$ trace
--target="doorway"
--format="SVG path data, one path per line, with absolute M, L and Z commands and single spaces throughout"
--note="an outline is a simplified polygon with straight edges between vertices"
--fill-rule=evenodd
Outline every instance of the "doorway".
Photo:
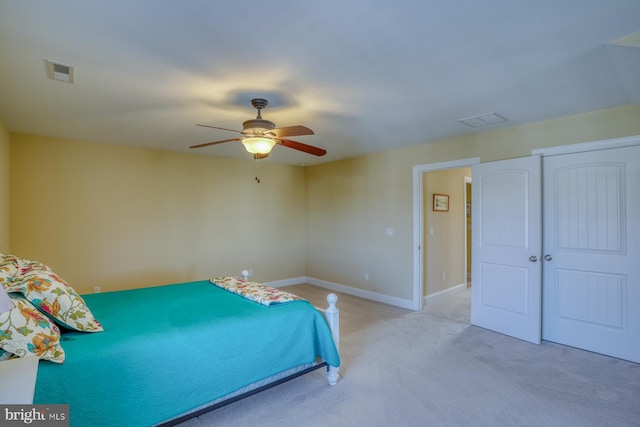
M 412 307 L 415 310 L 421 310 L 424 302 L 423 296 L 425 283 L 425 260 L 430 256 L 426 251 L 426 232 L 431 232 L 425 225 L 425 219 L 427 214 L 426 207 L 431 205 L 431 200 L 425 200 L 431 198 L 431 193 L 425 196 L 424 174 L 436 171 L 443 171 L 464 168 L 480 163 L 480 158 L 471 158 L 454 161 L 417 165 L 413 167 L 413 200 L 414 210 L 413 214 L 414 226 L 414 252 L 413 292 Z M 461 198 L 457 201 L 464 211 L 466 205 Z M 442 272 L 437 271 L 436 275 L 442 282 Z M 462 278 L 461 286 L 466 286 L 466 281 Z M 466 272 L 460 272 L 463 278 L 466 276 Z M 445 272 L 445 282 L 447 277 L 447 272 Z M 434 236 L 437 231 L 434 227 Z M 444 214 L 439 212 L 440 216 Z

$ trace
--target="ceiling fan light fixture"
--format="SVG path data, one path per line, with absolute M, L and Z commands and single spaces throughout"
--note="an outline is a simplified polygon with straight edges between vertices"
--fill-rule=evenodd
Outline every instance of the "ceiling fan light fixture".
M 238 131 L 221 127 L 205 125 L 197 125 L 211 128 L 240 133 L 243 136 L 236 138 L 220 140 L 202 144 L 191 145 L 190 148 L 198 148 L 233 141 L 241 141 L 248 152 L 252 154 L 256 160 L 262 159 L 267 157 L 274 145 L 279 145 L 317 156 L 322 156 L 326 154 L 326 150 L 296 141 L 283 138 L 283 137 L 309 135 L 314 135 L 313 130 L 301 125 L 291 126 L 276 128 L 274 123 L 270 121 L 262 119 L 260 112 L 268 103 L 265 99 L 257 98 L 252 100 L 252 105 L 259 111 L 256 119 L 248 120 L 244 122 L 242 131 Z
M 248 152 L 254 154 L 268 154 L 276 143 L 274 139 L 259 137 L 250 137 L 242 139 L 242 142 Z

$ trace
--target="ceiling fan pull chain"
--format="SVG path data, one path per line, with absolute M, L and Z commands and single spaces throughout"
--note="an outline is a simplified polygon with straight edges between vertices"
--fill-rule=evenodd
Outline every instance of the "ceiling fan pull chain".
M 256 171 L 258 170 L 259 162 L 260 158 L 257 156 L 253 157 L 255 158 L 256 167 Z M 255 179 L 256 183 L 260 183 L 261 181 L 259 177 L 258 176 L 257 171 L 256 174 Z

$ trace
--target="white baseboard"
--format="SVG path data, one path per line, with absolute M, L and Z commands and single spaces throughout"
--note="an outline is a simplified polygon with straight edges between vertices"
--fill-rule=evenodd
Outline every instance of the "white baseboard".
M 276 288 L 306 283 L 334 291 L 350 295 L 407 309 L 414 310 L 413 301 L 390 296 L 371 291 L 365 290 L 306 276 L 279 280 L 263 283 L 266 285 Z
M 461 292 L 467 288 L 466 284 L 460 284 L 432 294 L 427 295 L 423 297 L 423 303 L 426 303 L 428 301 L 434 301 L 441 298 Z
M 412 300 L 403 299 L 375 292 L 352 287 L 307 276 L 298 277 L 268 282 L 263 284 L 276 288 L 306 283 L 321 287 L 330 290 L 371 300 L 411 310 L 415 310 Z M 468 287 L 463 283 L 452 287 L 423 297 L 423 305 L 428 301 L 434 301 L 438 299 L 464 291 Z
M 307 278 L 306 276 L 302 276 L 300 277 L 280 280 L 269 282 L 265 282 L 264 284 L 271 287 L 276 288 L 300 284 L 307 283 Z
M 414 310 L 413 301 L 390 296 L 371 291 L 365 290 L 344 285 L 319 279 L 310 277 L 306 277 L 306 283 L 307 283 L 327 289 L 379 302 L 400 307 L 405 309 Z

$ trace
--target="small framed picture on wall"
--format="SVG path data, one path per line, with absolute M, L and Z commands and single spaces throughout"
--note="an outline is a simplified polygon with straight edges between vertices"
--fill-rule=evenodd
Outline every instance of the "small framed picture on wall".
M 449 210 L 449 197 L 448 195 L 438 194 L 433 194 L 433 211 L 448 212 Z

